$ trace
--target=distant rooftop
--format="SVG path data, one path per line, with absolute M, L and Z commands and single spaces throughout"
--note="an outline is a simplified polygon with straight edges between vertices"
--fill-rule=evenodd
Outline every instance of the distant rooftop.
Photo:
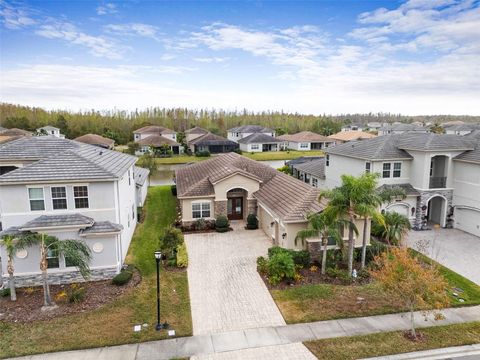
M 257 125 L 242 125 L 244 126 L 240 126 L 229 129 L 228 132 L 249 133 L 273 133 L 274 131 L 272 129 Z
M 279 143 L 283 142 L 283 141 L 271 136 L 264 133 L 254 133 L 250 135 L 239 140 L 238 141 L 239 144 L 254 144 L 259 143 L 257 144 L 266 143 Z

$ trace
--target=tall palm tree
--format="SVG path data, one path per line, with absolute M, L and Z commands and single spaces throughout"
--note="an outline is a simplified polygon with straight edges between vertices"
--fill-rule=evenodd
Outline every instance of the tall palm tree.
M 48 258 L 49 251 L 53 251 L 60 255 L 70 259 L 80 272 L 83 278 L 87 279 L 90 272 L 89 265 L 91 258 L 91 251 L 84 241 L 78 240 L 59 240 L 58 238 L 44 234 L 35 234 L 34 238 L 40 247 L 40 269 L 42 272 L 44 295 L 44 306 L 50 306 L 54 305 L 51 299 L 50 290 L 48 280 Z
M 341 221 L 332 216 L 323 212 L 321 213 L 313 214 L 308 217 L 308 228 L 298 232 L 295 239 L 295 245 L 299 239 L 303 242 L 308 238 L 320 237 L 322 241 L 322 252 L 321 273 L 323 276 L 326 272 L 326 267 L 328 244 L 328 238 L 334 238 L 336 242 L 342 249 L 343 243 L 339 228 L 344 225 Z
M 409 220 L 406 216 L 393 211 L 391 212 L 386 212 L 384 215 L 384 225 L 382 233 L 382 237 L 386 240 L 389 245 L 401 245 L 405 236 L 411 228 L 411 225 Z

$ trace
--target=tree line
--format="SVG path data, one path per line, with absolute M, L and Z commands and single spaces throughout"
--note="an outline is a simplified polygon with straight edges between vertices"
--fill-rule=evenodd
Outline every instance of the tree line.
M 480 117 L 439 115 L 440 116 L 404 116 L 399 114 L 379 113 L 360 114 L 320 115 L 289 113 L 281 111 L 272 111 L 254 112 L 246 110 L 198 109 L 153 107 L 141 110 L 127 111 L 116 110 L 102 111 L 93 110 L 73 112 L 62 110 L 46 110 L 42 108 L 25 106 L 5 103 L 0 103 L 0 126 L 8 128 L 14 127 L 32 131 L 46 125 L 57 126 L 67 138 L 74 138 L 87 133 L 98 134 L 115 140 L 117 144 L 126 144 L 133 139 L 132 131 L 146 125 L 159 125 L 181 132 L 195 126 L 199 126 L 219 135 L 225 136 L 228 129 L 239 125 L 256 124 L 275 129 L 279 135 L 307 130 L 326 135 L 330 135 L 339 131 L 344 124 L 353 123 L 366 123 L 371 121 L 386 122 L 391 123 L 396 121 L 409 122 L 418 121 L 440 123 L 445 121 L 460 120 L 467 122 L 480 121 Z

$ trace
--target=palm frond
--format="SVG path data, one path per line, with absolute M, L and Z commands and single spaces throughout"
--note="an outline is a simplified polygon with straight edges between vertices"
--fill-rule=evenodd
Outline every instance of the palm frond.
M 86 278 L 89 276 L 90 272 L 89 264 L 91 259 L 91 251 L 84 241 L 78 240 L 62 240 L 56 242 L 55 246 L 58 251 L 65 257 L 69 258 L 73 264 L 77 267 L 83 277 Z

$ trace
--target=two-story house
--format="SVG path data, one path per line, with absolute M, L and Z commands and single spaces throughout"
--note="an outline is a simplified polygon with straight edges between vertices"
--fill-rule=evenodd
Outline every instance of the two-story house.
M 161 126 L 149 125 L 136 130 L 133 132 L 134 136 L 134 141 L 139 144 L 139 148 L 135 155 L 142 155 L 149 152 L 153 149 L 158 150 L 166 148 L 175 154 L 179 154 L 183 150 L 181 146 L 177 141 L 177 133 L 170 129 Z
M 60 129 L 50 125 L 49 125 L 36 129 L 37 134 L 41 135 L 45 135 L 54 136 L 60 138 L 65 138 L 65 135 L 61 134 L 61 133 Z
M 445 134 L 464 135 L 470 134 L 471 133 L 476 130 L 480 130 L 480 124 L 461 124 L 457 125 L 453 125 L 445 126 L 444 124 L 444 128 Z
M 149 172 L 135 170 L 136 157 L 86 144 L 50 136 L 19 138 L 0 146 L 0 169 L 4 169 L 0 178 L 0 220 L 3 230 L 11 234 L 26 231 L 51 235 L 63 239 L 83 239 L 92 251 L 91 271 L 93 280 L 110 278 L 119 272 L 123 264 L 137 221 L 137 188 L 142 186 Z M 41 274 L 39 269 L 40 251 L 38 245 L 23 251 L 18 251 L 15 256 L 16 280 L 19 286 L 31 286 L 41 283 Z M 71 261 L 52 250 L 48 255 L 48 262 L 50 277 L 53 283 L 63 283 L 81 280 L 79 273 Z M 6 258 L 5 249 L 0 246 L 0 257 Z M 6 262 L 3 262 L 2 275 L 6 276 Z M 140 200 L 145 200 L 140 191 Z
M 480 173 L 479 138 L 474 136 L 465 136 L 413 133 L 407 133 L 398 135 L 387 135 L 367 140 L 345 143 L 326 150 L 325 165 L 325 179 L 319 182 L 319 187 L 333 188 L 341 183 L 341 175 L 348 174 L 357 176 L 367 172 L 380 173 L 379 186 L 399 186 L 405 188 L 407 197 L 403 199 L 393 199 L 389 204 L 384 204 L 383 209 L 389 211 L 396 211 L 408 216 L 414 227 L 420 229 L 430 223 L 436 223 L 444 227 L 453 226 L 476 235 L 480 235 Z
M 232 128 L 227 131 L 227 138 L 232 141 L 237 142 L 241 139 L 245 138 L 254 134 L 262 134 L 266 135 L 270 137 L 275 137 L 275 131 L 272 129 L 257 125 L 243 125 L 245 126 L 240 126 Z

